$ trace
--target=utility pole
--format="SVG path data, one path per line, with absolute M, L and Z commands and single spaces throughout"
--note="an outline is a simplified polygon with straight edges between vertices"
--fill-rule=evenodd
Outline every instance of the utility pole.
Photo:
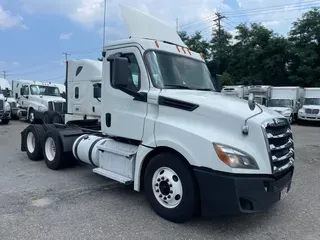
M 224 16 L 219 13 L 215 13 L 216 17 L 218 17 L 214 20 L 217 24 L 218 28 L 218 37 L 220 40 L 221 32 L 221 20 L 226 17 Z
M 3 73 L 3 78 L 6 79 L 6 72 L 8 71 L 2 71 Z
M 104 0 L 104 12 L 103 27 L 103 42 L 102 51 L 103 51 L 105 44 L 105 38 L 106 38 L 105 34 L 106 22 L 107 6 L 107 0 Z
M 69 61 L 68 60 L 68 56 L 72 55 L 68 53 L 61 53 L 65 55 L 65 62 Z

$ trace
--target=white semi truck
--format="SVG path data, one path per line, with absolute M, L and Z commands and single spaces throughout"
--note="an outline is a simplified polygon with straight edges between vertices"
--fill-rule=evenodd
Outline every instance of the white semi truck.
M 13 95 L 11 86 L 8 81 L 7 79 L 1 78 L 0 79 L 0 94 L 3 94 L 5 98 L 6 96 L 6 101 L 10 104 L 11 112 L 11 117 L 12 119 L 16 119 L 18 117 L 17 114 L 17 113 L 19 109 L 19 105 Z
M 7 97 L 6 97 L 8 93 L 5 93 L 5 95 L 1 93 L 0 94 L 0 123 L 3 124 L 8 124 L 10 122 L 11 116 L 11 108 L 9 102 L 7 101 Z
M 259 104 L 265 106 L 267 101 L 270 97 L 271 93 L 271 86 L 267 85 L 252 85 L 248 87 L 248 94 L 253 93 L 255 101 Z
M 247 99 L 248 97 L 249 92 L 248 91 L 248 87 L 243 85 L 237 85 L 233 86 L 223 86 L 222 90 L 220 91 L 226 95 L 234 97 L 237 97 L 241 99 Z
M 290 123 L 297 119 L 298 110 L 301 108 L 303 100 L 304 94 L 304 89 L 300 87 L 296 86 L 291 86 L 293 87 L 271 87 L 271 96 L 269 100 L 267 102 L 267 107 L 270 109 L 278 112 L 288 119 Z
M 18 112 L 18 116 L 21 120 L 23 119 L 28 120 L 31 124 L 39 121 L 47 123 L 53 122 L 60 123 L 64 122 L 63 115 L 65 111 L 66 105 L 66 100 L 60 96 L 60 92 L 58 87 L 54 84 L 50 83 L 45 83 L 36 81 L 28 80 L 13 80 L 12 85 L 13 93 L 19 104 L 21 108 Z
M 66 86 L 67 92 L 66 97 L 67 109 L 65 115 L 65 123 L 68 124 L 78 125 L 84 127 L 88 127 L 92 129 L 100 130 L 101 128 L 100 122 L 101 112 L 101 92 L 102 70 L 102 62 L 97 60 L 83 59 L 78 60 L 71 60 L 67 61 L 67 71 Z M 95 92 L 98 96 L 94 96 Z
M 320 121 L 320 88 L 304 88 L 304 97 L 303 104 L 302 108 L 298 111 L 298 117 L 299 121 Z
M 130 38 L 109 43 L 102 51 L 103 63 L 101 92 L 95 90 L 95 97 L 101 98 L 101 131 L 88 130 L 77 126 L 70 126 L 59 124 L 31 124 L 21 132 L 21 151 L 25 151 L 31 160 L 44 160 L 48 168 L 56 170 L 70 164 L 74 164 L 76 159 L 94 166 L 93 172 L 125 184 L 132 184 L 135 191 L 144 190 L 150 204 L 157 214 L 168 220 L 175 222 L 184 222 L 199 213 L 205 216 L 250 213 L 264 211 L 284 197 L 290 189 L 294 170 L 295 158 L 291 127 L 287 119 L 276 112 L 255 104 L 251 93 L 247 101 L 228 97 L 221 93 L 217 92 L 213 83 L 219 85 L 209 71 L 204 60 L 199 53 L 190 50 L 179 37 L 174 28 L 153 17 L 132 8 L 121 6 L 122 14 L 130 34 Z

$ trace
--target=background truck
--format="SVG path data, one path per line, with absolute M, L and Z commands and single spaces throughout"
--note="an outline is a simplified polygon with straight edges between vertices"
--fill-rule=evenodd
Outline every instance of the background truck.
M 57 86 L 58 87 L 60 92 L 60 96 L 64 98 L 65 100 L 66 98 L 66 88 L 64 84 L 54 83 L 56 87 Z M 43 83 L 50 84 L 51 84 L 51 82 L 45 82 Z
M 301 108 L 303 100 L 304 94 L 304 89 L 297 86 L 294 86 L 290 87 L 271 87 L 271 96 L 269 100 L 267 102 L 267 107 L 272 110 L 274 110 L 280 113 L 289 120 L 290 123 L 297 119 L 298 110 Z
M 73 124 L 92 129 L 100 130 L 101 128 L 100 124 L 101 108 L 101 92 L 102 70 L 102 62 L 97 60 L 83 59 L 78 60 L 71 60 L 67 61 L 67 73 L 66 86 L 67 92 L 66 96 L 67 110 L 65 116 L 65 124 Z M 93 96 L 95 92 L 98 96 Z
M 21 132 L 21 150 L 26 152 L 30 160 L 44 160 L 48 168 L 55 170 L 81 161 L 93 165 L 93 172 L 125 184 L 132 184 L 135 191 L 144 191 L 150 204 L 157 214 L 170 221 L 181 222 L 188 220 L 197 213 L 208 216 L 248 213 L 263 211 L 281 199 L 290 189 L 294 168 L 294 149 L 291 126 L 282 115 L 254 103 L 253 94 L 249 95 L 248 101 L 228 97 L 219 92 L 219 83 L 213 81 L 205 62 L 200 54 L 192 51 L 185 45 L 174 28 L 153 17 L 132 8 L 121 6 L 122 15 L 130 34 L 130 38 L 109 43 L 102 51 L 103 61 L 101 91 L 94 91 L 94 97 L 101 99 L 101 132 L 74 126 L 69 126 L 62 124 L 31 124 Z
M 4 94 L 0 93 L 0 120 L 1 124 L 8 124 L 11 118 L 11 110 L 9 102 L 7 101 L 7 97 L 5 95 L 7 95 L 7 92 L 4 96 Z
M 11 85 L 9 83 L 7 79 L 1 78 L 0 79 L 0 94 L 3 94 L 6 99 L 7 99 L 6 101 L 10 104 L 11 112 L 11 118 L 13 119 L 17 119 L 18 117 L 17 113 L 20 108 L 19 109 L 19 105 L 16 100 L 13 96 Z
M 303 104 L 302 108 L 298 111 L 298 119 L 301 121 L 320 121 L 320 88 L 304 88 L 304 97 Z
M 248 94 L 253 93 L 255 101 L 259 104 L 264 106 L 266 105 L 266 101 L 270 98 L 271 92 L 271 86 L 267 85 L 252 85 L 248 87 Z
M 234 86 L 223 86 L 222 90 L 221 92 L 225 94 L 225 95 L 237 97 L 241 99 L 247 99 L 248 97 L 248 87 L 243 85 L 238 85 Z
M 21 120 L 23 119 L 27 120 L 31 123 L 35 123 L 36 121 L 40 121 L 46 123 L 54 122 L 59 123 L 64 122 L 64 114 L 66 107 L 66 100 L 60 96 L 60 92 L 58 87 L 54 84 L 40 82 L 29 80 L 13 80 L 12 85 L 13 93 L 19 104 L 22 108 L 18 111 L 18 115 Z

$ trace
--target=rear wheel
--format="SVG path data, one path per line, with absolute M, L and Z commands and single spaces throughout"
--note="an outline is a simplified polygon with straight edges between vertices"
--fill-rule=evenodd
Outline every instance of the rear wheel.
M 152 158 L 147 167 L 144 178 L 144 185 L 147 198 L 150 204 L 158 215 L 172 222 L 184 222 L 188 220 L 196 213 L 197 205 L 197 199 L 195 179 L 192 172 L 180 156 L 170 153 L 162 153 Z
M 46 132 L 44 137 L 43 152 L 44 160 L 48 168 L 53 170 L 57 170 L 65 167 L 73 163 L 74 162 L 74 158 L 72 154 L 72 152 L 63 152 L 63 148 L 61 140 L 59 134 L 56 130 L 52 129 Z
M 42 152 L 41 146 L 44 133 L 44 131 L 41 125 L 29 125 L 26 130 L 26 137 L 25 144 L 26 144 L 25 148 L 29 159 L 35 161 L 42 160 L 43 157 Z

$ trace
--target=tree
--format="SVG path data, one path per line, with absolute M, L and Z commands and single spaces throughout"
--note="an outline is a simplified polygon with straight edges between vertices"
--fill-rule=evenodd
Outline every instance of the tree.
M 256 84 L 279 85 L 284 85 L 288 84 L 288 76 L 287 67 L 289 52 L 289 43 L 286 39 L 274 33 L 274 32 L 259 24 L 253 23 L 250 28 L 243 24 L 237 25 L 237 34 L 235 38 L 238 42 L 232 46 L 232 55 L 227 70 L 233 77 L 238 84 Z
M 316 86 L 320 86 L 320 19 L 320 8 L 313 8 L 312 10 L 302 15 L 302 19 L 299 19 L 293 23 L 293 26 L 289 34 L 289 41 L 291 41 L 293 46 L 291 54 L 291 58 L 288 67 L 291 75 L 290 80 L 295 84 L 305 87 L 309 86 L 311 87 Z
M 192 35 L 190 36 L 189 37 L 185 31 L 183 31 L 178 33 L 183 42 L 187 45 L 190 50 L 200 53 L 203 53 L 206 58 L 210 57 L 209 56 L 209 43 L 203 39 L 201 34 L 200 32 L 196 32 Z

